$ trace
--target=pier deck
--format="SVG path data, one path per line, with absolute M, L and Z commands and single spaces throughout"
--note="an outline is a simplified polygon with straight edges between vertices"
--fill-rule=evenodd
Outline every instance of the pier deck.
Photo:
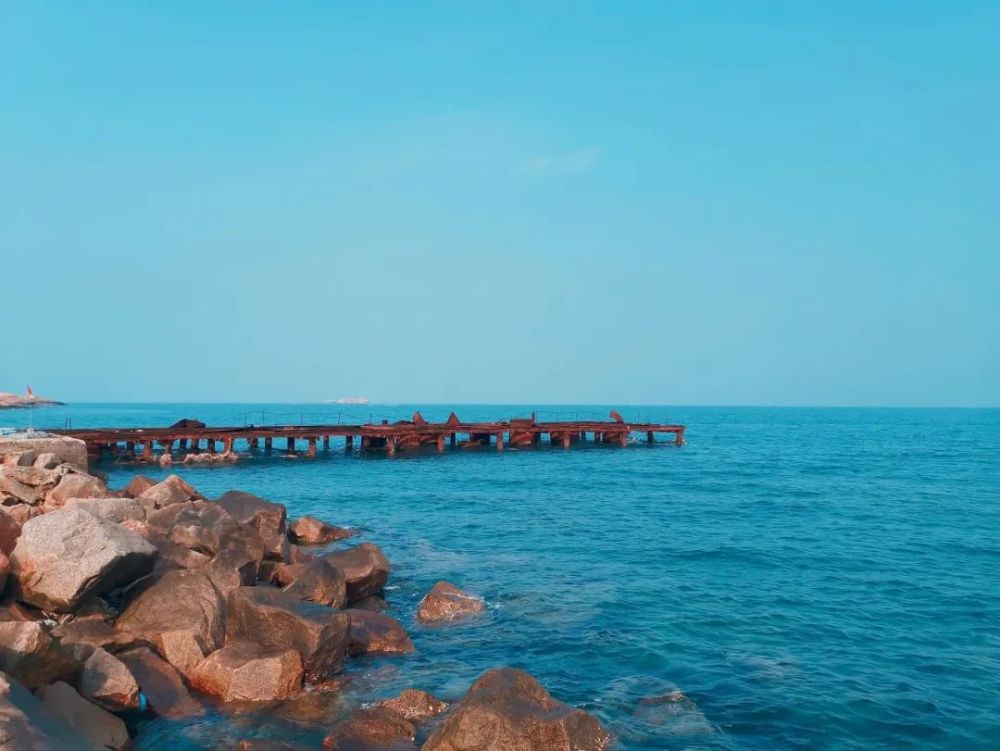
M 240 447 L 252 453 L 283 450 L 287 453 L 299 453 L 299 442 L 305 443 L 305 456 L 315 457 L 319 449 L 330 450 L 332 438 L 343 438 L 345 450 L 353 450 L 357 438 L 360 451 L 383 451 L 390 456 L 404 450 L 430 446 L 444 452 L 446 446 L 471 448 L 491 446 L 501 451 L 507 446 L 522 448 L 535 446 L 545 441 L 564 448 L 587 441 L 599 444 L 626 446 L 632 434 L 639 434 L 652 444 L 658 435 L 670 435 L 674 444 L 683 445 L 685 427 L 681 425 L 625 422 L 616 412 L 609 421 L 557 421 L 539 422 L 533 418 L 516 418 L 508 421 L 463 423 L 453 413 L 446 423 L 429 423 L 416 413 L 412 420 L 363 424 L 287 425 L 217 427 L 180 425 L 164 428 L 112 428 L 52 430 L 58 434 L 77 438 L 86 442 L 91 462 L 106 459 L 133 459 L 137 461 L 157 461 L 164 455 L 216 453 L 231 454 Z M 280 442 L 276 449 L 274 439 Z

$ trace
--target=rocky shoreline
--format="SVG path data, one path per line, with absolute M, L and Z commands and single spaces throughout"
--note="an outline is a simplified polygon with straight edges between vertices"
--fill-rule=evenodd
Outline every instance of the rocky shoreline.
M 330 550 L 321 546 L 351 537 L 351 531 L 310 516 L 289 521 L 285 506 L 236 490 L 211 501 L 175 474 L 158 483 L 139 475 L 121 490 L 110 490 L 101 477 L 53 455 L 24 451 L 0 456 L 0 714 L 0 749 L 126 749 L 152 718 L 186 719 L 237 706 L 240 713 L 277 713 L 297 702 L 337 696 L 342 672 L 351 659 L 363 655 L 408 655 L 415 649 L 404 625 L 381 611 L 391 564 L 378 546 L 369 542 Z M 459 700 L 450 704 L 413 686 L 392 699 L 369 704 L 334 719 L 321 716 L 322 748 L 357 751 L 598 750 L 611 746 L 611 737 L 594 716 L 556 701 L 529 673 L 501 666 L 482 675 Z M 482 614 L 484 601 L 448 582 L 438 582 L 419 603 L 418 621 L 445 625 Z M 321 746 L 241 735 L 235 723 L 223 748 L 294 750 Z
M 40 397 L 17 394 L 6 392 L 0 392 L 0 409 L 14 409 L 41 406 L 63 406 L 62 402 Z

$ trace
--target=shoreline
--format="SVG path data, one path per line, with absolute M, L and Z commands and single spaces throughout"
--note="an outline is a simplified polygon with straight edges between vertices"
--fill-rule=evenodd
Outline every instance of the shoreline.
M 252 728 L 308 705 L 324 707 L 310 729 L 327 749 L 499 749 L 515 744 L 527 749 L 607 749 L 612 737 L 594 716 L 554 700 L 529 673 L 500 666 L 481 675 L 463 696 L 447 702 L 412 686 L 392 699 L 342 708 L 343 673 L 353 659 L 376 655 L 405 660 L 415 649 L 405 625 L 383 612 L 392 564 L 374 543 L 352 544 L 353 531 L 310 516 L 289 519 L 284 505 L 235 490 L 210 501 L 176 474 L 158 482 L 138 475 L 122 489 L 109 489 L 101 476 L 52 454 L 23 449 L 0 457 L 0 708 L 18 720 L 15 737 L 22 747 L 75 748 L 72 738 L 85 737 L 96 745 L 118 749 L 142 739 L 145 726 L 154 718 L 181 718 L 236 709 L 241 721 L 223 720 L 232 749 L 306 749 L 319 745 L 259 737 Z M 442 629 L 483 616 L 485 600 L 441 580 L 421 600 L 415 621 Z

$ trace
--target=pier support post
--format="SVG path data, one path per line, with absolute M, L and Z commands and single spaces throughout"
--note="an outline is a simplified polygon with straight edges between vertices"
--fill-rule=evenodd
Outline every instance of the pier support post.
M 504 434 L 505 433 L 501 432 L 496 434 L 496 446 L 498 451 L 504 451 Z
M 353 451 L 354 436 L 352 435 L 347 435 L 345 441 L 345 447 L 348 452 Z
M 324 437 L 323 435 L 323 449 L 324 451 L 328 451 L 330 447 L 330 437 L 329 435 L 325 435 Z
M 294 454 L 296 450 L 295 442 L 295 438 L 289 435 L 286 439 L 286 453 L 290 454 Z
M 255 437 L 249 440 L 249 447 L 251 451 L 256 453 L 260 448 L 260 437 Z
M 153 457 L 153 442 L 150 438 L 143 445 L 142 459 L 145 461 L 151 461 Z
M 680 427 L 675 433 L 675 444 L 679 446 L 684 444 L 684 428 Z
M 456 447 L 457 443 L 457 433 L 453 432 L 450 435 L 450 444 L 452 448 Z
M 601 432 L 595 431 L 593 434 L 595 444 L 599 444 L 604 442 L 604 434 Z
M 386 448 L 388 456 L 394 456 L 397 450 L 397 438 L 394 436 L 392 436 L 387 439 L 386 444 Z
M 315 458 L 317 454 L 317 439 L 314 437 L 310 437 L 308 440 L 307 456 L 310 458 Z
M 445 449 L 445 439 L 443 435 L 438 435 L 436 443 L 437 451 L 442 453 Z
M 266 453 L 271 453 L 273 448 L 273 441 L 272 437 L 268 436 L 264 438 L 264 448 Z
M 654 432 L 652 431 L 647 431 L 647 442 L 651 444 L 654 443 Z
M 215 440 L 209 437 L 206 441 L 206 452 L 212 454 L 216 452 Z
M 232 453 L 234 440 L 233 437 L 226 437 L 223 441 L 223 453 L 228 455 L 228 454 Z
M 627 446 L 628 442 L 628 432 L 624 432 L 619 434 L 619 446 L 623 447 Z
M 562 434 L 562 447 L 565 449 L 569 449 L 571 444 L 571 434 L 568 432 Z

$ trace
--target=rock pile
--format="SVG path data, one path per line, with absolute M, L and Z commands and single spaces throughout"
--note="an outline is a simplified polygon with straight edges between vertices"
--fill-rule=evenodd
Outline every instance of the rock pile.
M 402 623 L 377 610 L 391 564 L 374 543 L 313 554 L 300 546 L 342 539 L 348 532 L 309 516 L 289 524 L 285 506 L 235 490 L 211 502 L 175 474 L 160 482 L 138 477 L 117 492 L 79 466 L 32 456 L 32 462 L 6 459 L 0 470 L 0 721 L 0 749 L 125 748 L 130 742 L 128 728 L 146 716 L 191 717 L 216 702 L 285 702 L 308 697 L 311 683 L 327 691 L 352 655 L 405 655 L 415 648 Z M 608 735 L 593 717 L 555 702 L 529 675 L 514 671 L 494 671 L 480 678 L 449 716 L 444 701 L 412 689 L 391 700 L 361 709 L 324 729 L 326 749 L 417 749 L 417 738 L 431 736 L 424 747 L 441 751 L 503 749 L 604 749 Z M 452 621 L 483 611 L 483 601 L 442 581 L 420 602 L 420 621 Z M 245 748 L 282 747 L 246 740 Z

